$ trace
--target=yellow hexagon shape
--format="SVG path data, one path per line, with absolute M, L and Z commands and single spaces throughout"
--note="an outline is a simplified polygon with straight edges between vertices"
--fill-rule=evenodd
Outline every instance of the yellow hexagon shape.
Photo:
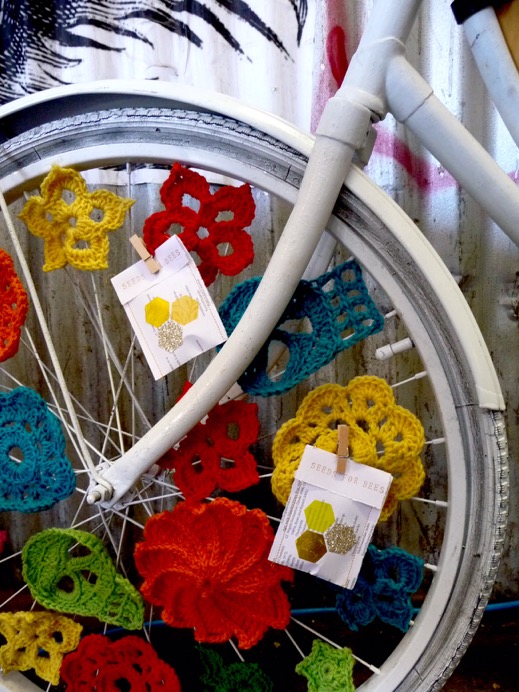
M 323 533 L 333 525 L 335 521 L 333 507 L 327 502 L 317 500 L 313 500 L 304 510 L 308 527 L 314 531 L 322 532 Z
M 296 549 L 299 557 L 304 560 L 315 563 L 321 559 L 326 554 L 327 549 L 324 538 L 321 534 L 306 530 L 301 536 L 296 539 Z
M 171 311 L 171 319 L 176 322 L 182 325 L 185 325 L 197 319 L 199 308 L 199 303 L 194 299 L 189 296 L 184 296 L 172 302 Z
M 145 305 L 145 316 L 146 322 L 153 326 L 158 328 L 168 320 L 170 307 L 169 302 L 159 297 L 158 296 Z

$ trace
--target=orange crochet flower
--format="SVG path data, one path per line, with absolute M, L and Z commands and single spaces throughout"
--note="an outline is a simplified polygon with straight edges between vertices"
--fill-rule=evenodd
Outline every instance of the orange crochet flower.
M 161 187 L 160 196 L 166 209 L 153 214 L 144 222 L 143 233 L 144 241 L 150 253 L 154 253 L 157 247 L 167 240 L 171 235 L 170 230 L 172 226 L 178 225 L 182 228 L 178 235 L 188 250 L 197 253 L 201 261 L 198 268 L 206 285 L 210 285 L 216 278 L 218 271 L 229 276 L 236 275 L 251 263 L 254 255 L 251 236 L 243 229 L 251 224 L 255 214 L 255 204 L 248 183 L 239 187 L 223 186 L 212 195 L 208 181 L 201 175 L 175 163 L 168 178 Z M 185 205 L 183 200 L 187 195 L 199 203 L 198 211 Z
M 281 580 L 292 580 L 292 570 L 268 561 L 268 556 L 273 540 L 273 531 L 265 514 L 259 509 L 248 510 L 240 503 L 224 498 L 219 498 L 208 504 L 179 503 L 171 512 L 167 511 L 149 518 L 144 531 L 144 541 L 136 546 L 135 555 L 137 569 L 145 580 L 141 588 L 144 598 L 154 605 L 162 606 L 162 619 L 173 627 L 194 628 L 195 639 L 199 642 L 217 643 L 226 641 L 234 635 L 240 648 L 249 648 L 258 642 L 269 627 L 282 629 L 287 626 L 290 616 L 289 602 L 280 584 Z
M 28 300 L 27 295 L 15 271 L 13 261 L 8 253 L 0 249 L 0 363 L 15 355 L 18 350 L 22 326 L 25 320 L 28 309 Z
M 237 492 L 257 483 L 259 479 L 255 459 L 248 449 L 257 439 L 259 428 L 256 404 L 239 401 L 230 401 L 222 405 L 218 404 L 210 412 L 205 423 L 198 423 L 181 442 L 177 450 L 171 448 L 158 463 L 164 468 L 175 469 L 175 482 L 187 499 L 200 500 L 208 496 L 217 488 L 230 492 Z M 187 383 L 184 393 L 191 385 Z

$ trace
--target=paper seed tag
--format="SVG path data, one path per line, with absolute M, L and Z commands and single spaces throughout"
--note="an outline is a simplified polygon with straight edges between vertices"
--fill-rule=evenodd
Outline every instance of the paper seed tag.
M 125 310 L 155 379 L 159 379 L 196 356 L 227 340 L 226 331 L 194 261 L 179 238 L 174 235 L 157 248 L 154 256 L 162 268 L 156 273 L 151 273 L 142 259 L 113 278 L 112 283 Z
M 337 473 L 337 455 L 310 446 L 306 446 L 278 529 L 269 556 L 270 560 L 311 574 L 349 589 L 354 587 L 366 552 L 392 481 L 392 476 L 386 472 L 348 460 L 345 473 Z

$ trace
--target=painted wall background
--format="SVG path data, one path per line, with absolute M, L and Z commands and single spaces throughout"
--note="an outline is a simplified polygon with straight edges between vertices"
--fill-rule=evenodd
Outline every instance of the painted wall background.
M 272 111 L 304 127 L 314 127 L 326 96 L 332 94 L 347 67 L 372 4 L 372 0 L 255 0 L 228 2 L 221 0 L 135 0 L 129 3 L 121 0 L 1 0 L 0 13 L 2 32 L 0 50 L 0 100 L 5 101 L 54 84 L 118 77 L 172 80 L 222 91 Z M 367 172 L 407 210 L 447 263 L 471 305 L 492 352 L 508 405 L 507 415 L 511 457 L 511 517 L 507 549 L 496 590 L 497 598 L 517 597 L 519 521 L 518 485 L 519 423 L 518 363 L 519 337 L 519 250 L 481 212 L 449 175 L 419 144 L 390 118 L 378 126 L 379 137 Z M 447 0 L 425 0 L 407 53 L 441 98 L 514 179 L 519 177 L 518 149 L 510 139 L 487 96 L 460 29 L 452 17 Z

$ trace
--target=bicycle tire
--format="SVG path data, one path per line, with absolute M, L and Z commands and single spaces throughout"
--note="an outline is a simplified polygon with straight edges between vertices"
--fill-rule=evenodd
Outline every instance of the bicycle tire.
M 480 407 L 469 354 L 458 336 L 458 330 L 435 286 L 430 283 L 395 229 L 398 224 L 411 228 L 411 223 L 377 187 L 367 185 L 367 199 L 362 200 L 345 187 L 327 231 L 358 258 L 396 305 L 428 370 L 437 399 L 443 401 L 441 413 L 451 448 L 447 450 L 449 471 L 449 506 L 439 568 L 415 624 L 380 668 L 381 675 L 372 675 L 362 686 L 362 690 L 439 690 L 465 651 L 479 623 L 492 588 L 502 548 L 507 514 L 507 460 L 505 431 L 501 412 Z M 32 189 L 53 162 L 80 168 L 108 165 L 124 160 L 141 161 L 149 158 L 149 149 L 152 144 L 162 163 L 175 159 L 244 180 L 292 202 L 306 162 L 304 155 L 243 123 L 212 114 L 142 108 L 94 113 L 49 123 L 5 143 L 0 151 L 0 185 L 10 200 L 22 189 Z M 424 246 L 424 263 L 438 261 L 431 248 Z

